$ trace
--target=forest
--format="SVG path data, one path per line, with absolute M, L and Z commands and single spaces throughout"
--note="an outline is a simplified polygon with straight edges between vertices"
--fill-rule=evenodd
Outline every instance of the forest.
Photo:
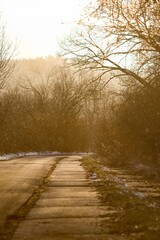
M 3 26 L 0 26 L 0 154 L 32 151 L 91 152 L 103 157 L 116 166 L 123 165 L 136 165 L 141 164 L 159 169 L 160 163 L 160 33 L 159 29 L 160 23 L 160 0 L 143 0 L 131 1 L 115 0 L 96 0 L 85 8 L 81 19 L 77 22 L 78 27 L 60 42 L 60 53 L 53 57 L 49 56 L 45 58 L 40 57 L 35 59 L 12 59 L 15 49 L 14 43 L 8 43 Z

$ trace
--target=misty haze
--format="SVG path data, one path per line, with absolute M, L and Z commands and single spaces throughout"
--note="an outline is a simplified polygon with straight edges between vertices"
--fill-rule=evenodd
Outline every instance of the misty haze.
M 160 235 L 160 0 L 91 0 L 45 1 L 27 0 L 0 0 L 0 7 L 1 12 L 0 19 L 0 240 L 94 240 L 160 240 Z

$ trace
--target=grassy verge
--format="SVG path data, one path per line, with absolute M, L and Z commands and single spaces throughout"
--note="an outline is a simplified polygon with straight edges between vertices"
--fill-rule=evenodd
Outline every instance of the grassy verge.
M 112 206 L 116 208 L 118 212 L 118 216 L 116 216 L 110 229 L 110 233 L 121 235 L 123 234 L 127 236 L 134 234 L 134 239 L 143 240 L 160 240 L 160 207 L 158 204 L 158 199 L 150 199 L 152 198 L 141 199 L 137 197 L 130 191 L 126 191 L 121 188 L 117 183 L 112 180 L 112 174 L 104 170 L 103 160 L 99 158 L 95 157 L 83 157 L 83 165 L 89 175 L 95 173 L 100 181 L 94 181 L 94 185 L 100 193 L 100 197 L 102 202 L 107 205 Z
M 101 157 L 101 163 L 102 161 L 105 166 L 107 160 L 107 164 L 112 167 L 118 167 L 129 170 L 133 170 L 131 171 L 136 175 L 141 175 L 145 177 L 146 179 L 156 181 L 160 181 L 160 164 L 152 162 L 151 158 L 150 161 L 145 158 L 144 157 L 138 160 L 136 159 L 129 160 L 130 157 L 125 156 L 121 155 L 123 156 L 118 156 L 113 160 L 106 159 L 105 157 Z

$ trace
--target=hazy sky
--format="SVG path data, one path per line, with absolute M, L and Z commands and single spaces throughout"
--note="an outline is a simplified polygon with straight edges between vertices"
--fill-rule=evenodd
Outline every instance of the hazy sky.
M 64 36 L 71 31 L 74 26 L 73 22 L 79 18 L 82 9 L 89 0 L 0 0 L 0 9 L 2 17 L 2 22 L 6 24 L 6 33 L 10 40 L 18 43 L 17 58 L 33 58 L 39 56 L 55 55 L 58 49 L 58 40 L 63 39 L 63 35 Z

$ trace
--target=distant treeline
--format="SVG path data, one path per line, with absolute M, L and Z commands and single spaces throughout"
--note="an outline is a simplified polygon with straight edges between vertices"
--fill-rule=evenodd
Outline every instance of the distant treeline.
M 142 86 L 137 88 L 126 88 L 119 90 L 121 94 L 117 93 L 117 89 L 113 91 L 113 86 L 97 90 L 97 84 L 94 80 L 94 76 L 88 76 L 82 73 L 75 75 L 72 70 L 63 65 L 63 67 L 54 68 L 49 74 L 43 74 L 37 73 L 37 79 L 35 80 L 23 76 L 20 86 L 13 89 L 9 88 L 1 93 L 0 98 L 0 147 L 1 153 L 28 151 L 83 151 L 94 151 L 101 155 L 106 157 L 116 164 L 123 164 L 143 162 L 150 164 L 158 164 L 160 155 L 160 85 L 157 81 L 153 84 L 152 88 L 146 89 Z

